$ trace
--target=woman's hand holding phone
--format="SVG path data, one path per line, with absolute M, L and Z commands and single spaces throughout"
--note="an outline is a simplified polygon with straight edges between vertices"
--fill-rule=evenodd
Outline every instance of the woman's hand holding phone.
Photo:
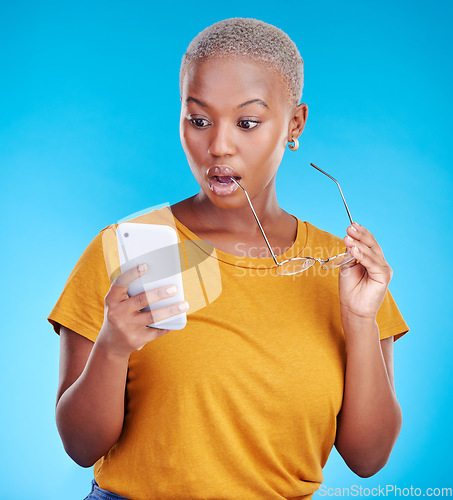
M 90 467 L 111 449 L 120 437 L 124 423 L 125 390 L 127 378 L 129 356 L 135 351 L 140 349 L 149 342 L 172 331 L 145 326 L 182 313 L 180 306 L 186 311 L 189 307 L 184 301 L 150 310 L 142 311 L 144 307 L 177 294 L 176 286 L 170 284 L 140 293 L 131 297 L 128 293 L 128 285 L 147 273 L 147 266 L 135 265 L 118 276 L 113 282 L 105 298 L 104 321 L 95 343 L 63 327 L 62 336 L 62 361 L 60 367 L 60 382 L 57 403 L 56 417 L 58 428 L 67 452 L 75 462 L 84 467 Z
M 168 306 L 145 311 L 141 310 L 149 305 L 176 295 L 177 291 L 176 285 L 168 285 L 140 293 L 132 297 L 128 296 L 128 286 L 134 281 L 147 273 L 148 269 L 146 263 L 134 267 L 120 274 L 113 282 L 105 298 L 104 321 L 98 337 L 97 342 L 107 348 L 109 353 L 122 357 L 129 357 L 132 352 L 142 349 L 148 343 L 172 330 L 148 327 L 146 326 L 177 315 L 188 310 L 189 306 L 185 300 Z

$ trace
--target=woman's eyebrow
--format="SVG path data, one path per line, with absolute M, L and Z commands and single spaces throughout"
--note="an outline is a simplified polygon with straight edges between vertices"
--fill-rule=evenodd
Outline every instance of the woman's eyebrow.
M 255 99 L 244 102 L 237 107 L 240 108 L 241 108 L 252 103 L 256 103 L 260 104 L 268 109 L 269 109 L 269 106 L 263 100 L 259 99 Z
M 261 99 L 253 99 L 245 102 L 237 106 L 238 109 L 246 106 L 252 103 L 256 103 L 260 104 L 268 109 L 269 109 L 269 107 L 266 103 L 266 102 Z M 205 108 L 209 107 L 205 102 L 201 101 L 200 100 L 190 96 L 186 99 L 186 103 L 193 102 L 194 102 Z
M 202 101 L 199 100 L 193 97 L 189 96 L 186 100 L 186 103 L 188 103 L 192 101 L 198 104 L 203 107 L 208 107 L 208 105 Z

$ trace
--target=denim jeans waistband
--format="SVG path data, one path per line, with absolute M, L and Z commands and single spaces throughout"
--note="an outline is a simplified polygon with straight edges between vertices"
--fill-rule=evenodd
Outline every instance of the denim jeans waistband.
M 96 481 L 94 479 L 92 482 L 92 488 L 91 493 L 83 500 L 129 500 L 127 498 L 100 488 Z

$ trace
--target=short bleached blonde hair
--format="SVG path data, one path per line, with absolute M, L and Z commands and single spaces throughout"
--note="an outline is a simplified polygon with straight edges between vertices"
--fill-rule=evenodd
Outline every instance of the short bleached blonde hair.
M 247 18 L 231 18 L 216 23 L 206 28 L 195 37 L 189 45 L 182 59 L 180 74 L 180 87 L 181 91 L 184 76 L 188 69 L 193 63 L 200 62 L 215 57 L 237 56 L 250 58 L 268 65 L 282 76 L 292 104 L 295 106 L 299 104 L 301 99 L 303 86 L 303 60 L 295 44 L 286 33 L 274 26 L 255 19 Z

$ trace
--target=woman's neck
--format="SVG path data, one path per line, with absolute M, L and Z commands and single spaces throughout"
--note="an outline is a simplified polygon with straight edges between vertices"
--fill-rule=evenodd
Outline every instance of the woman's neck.
M 261 234 L 251 209 L 247 201 L 245 194 L 240 192 L 238 194 L 243 196 L 244 202 L 240 208 L 230 209 L 225 208 L 215 205 L 201 189 L 198 194 L 187 200 L 189 202 L 185 208 L 190 210 L 194 218 L 207 230 L 220 231 L 224 231 L 228 233 L 236 233 Z M 285 214 L 278 204 L 274 186 L 266 190 L 252 201 L 254 209 L 262 225 L 270 227 Z
M 245 249 L 250 257 L 261 257 L 269 252 L 257 223 L 244 194 L 245 203 L 240 208 L 232 209 L 223 208 L 213 204 L 202 190 L 201 192 L 176 204 L 171 207 L 174 216 L 198 237 L 209 242 L 217 248 L 231 254 L 237 254 L 237 243 L 241 244 L 241 256 Z M 279 206 L 275 196 L 265 197 L 259 196 L 252 201 L 254 208 L 267 236 L 272 244 L 279 253 L 284 253 L 295 241 L 297 233 L 297 219 L 284 211 Z

